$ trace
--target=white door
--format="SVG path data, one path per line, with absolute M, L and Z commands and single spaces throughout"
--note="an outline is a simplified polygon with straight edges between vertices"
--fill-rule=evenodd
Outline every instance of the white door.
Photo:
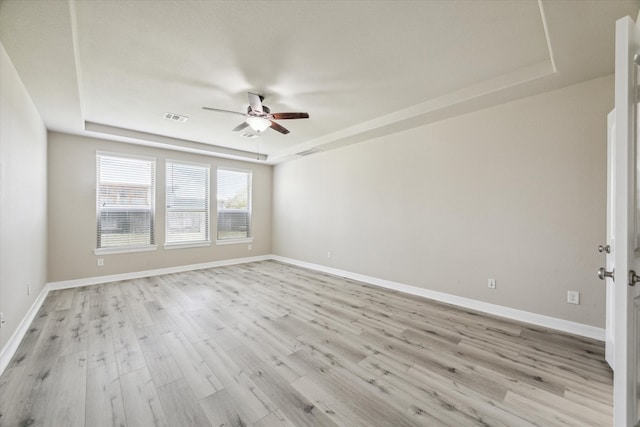
M 640 279 L 635 273 L 640 274 L 640 188 L 639 158 L 637 120 L 638 87 L 637 82 L 640 69 L 636 62 L 640 63 L 640 33 L 640 29 L 629 16 L 616 21 L 615 73 L 615 227 L 615 239 L 612 251 L 615 257 L 615 274 L 613 290 L 614 318 L 614 403 L 614 423 L 616 427 L 630 427 L 639 424 L 640 372 L 640 336 L 640 284 L 636 284 Z

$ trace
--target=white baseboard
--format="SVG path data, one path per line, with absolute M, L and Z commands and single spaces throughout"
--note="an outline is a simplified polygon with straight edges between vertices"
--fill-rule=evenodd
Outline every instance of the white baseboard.
M 11 359 L 17 350 L 22 340 L 26 334 L 32 322 L 35 318 L 46 297 L 49 292 L 49 288 L 46 284 L 14 332 L 0 352 L 0 376 L 2 374 L 8 365 Z
M 605 329 L 516 309 L 440 292 L 430 290 L 400 283 L 324 266 L 281 256 L 273 255 L 272 259 L 298 266 L 324 272 L 381 287 L 442 302 L 509 319 L 527 323 L 605 342 Z
M 240 258 L 203 263 L 149 270 L 85 278 L 70 280 L 53 282 L 47 283 L 51 290 L 64 289 L 112 282 L 126 280 L 169 274 L 202 269 L 260 261 L 271 259 L 272 255 L 259 256 Z

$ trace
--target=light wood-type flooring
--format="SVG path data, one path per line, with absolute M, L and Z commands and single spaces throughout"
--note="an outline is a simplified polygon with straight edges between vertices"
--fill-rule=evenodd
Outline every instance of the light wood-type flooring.
M 612 424 L 612 373 L 604 362 L 603 343 L 488 316 L 341 278 L 272 261 L 266 261 L 55 291 L 50 293 L 0 381 L 0 426 L 99 426 L 210 426 L 301 427 L 305 426 L 390 427 L 419 426 L 553 426 L 557 425 L 604 426 Z

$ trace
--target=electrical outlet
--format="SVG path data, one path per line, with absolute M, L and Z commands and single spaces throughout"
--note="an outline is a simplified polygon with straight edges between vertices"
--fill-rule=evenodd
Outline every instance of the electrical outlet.
M 250 243 L 248 246 L 248 250 L 251 251 L 252 250 L 252 246 Z
M 331 251 L 328 251 L 327 254 L 327 258 L 330 259 L 332 258 L 332 254 Z
M 97 261 L 97 266 L 100 267 L 104 266 L 104 259 L 102 258 L 98 258 Z
M 492 289 L 496 289 L 496 279 L 492 278 L 489 278 L 487 284 L 488 284 L 488 288 Z
M 567 296 L 567 302 L 571 304 L 580 304 L 580 296 L 579 292 L 575 291 L 568 291 Z

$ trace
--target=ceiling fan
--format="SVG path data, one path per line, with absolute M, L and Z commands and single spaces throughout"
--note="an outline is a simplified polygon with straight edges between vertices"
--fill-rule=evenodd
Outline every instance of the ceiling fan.
M 256 132 L 261 133 L 270 127 L 275 130 L 283 134 L 288 134 L 290 131 L 273 120 L 296 119 L 304 119 L 309 118 L 309 114 L 305 112 L 297 112 L 271 113 L 269 108 L 262 104 L 264 97 L 254 93 L 248 92 L 249 105 L 246 113 L 208 107 L 202 107 L 203 109 L 213 111 L 228 113 L 246 117 L 245 121 L 234 128 L 233 131 L 240 131 L 248 126 Z

